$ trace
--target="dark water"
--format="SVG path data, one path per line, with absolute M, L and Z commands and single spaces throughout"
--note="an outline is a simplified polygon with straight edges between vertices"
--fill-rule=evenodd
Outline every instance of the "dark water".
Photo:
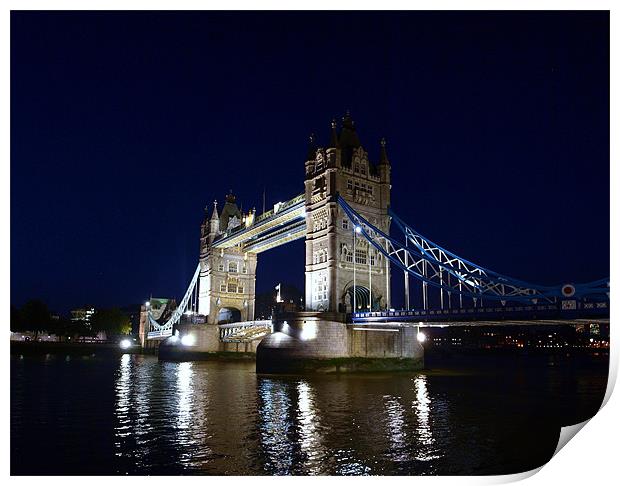
M 438 361 L 428 358 L 431 369 L 420 373 L 295 377 L 255 375 L 253 363 L 194 362 L 164 363 L 152 357 L 136 355 L 83 357 L 50 356 L 11 356 L 11 474 L 350 474 L 503 474 L 529 470 L 548 461 L 556 447 L 560 426 L 580 422 L 593 415 L 599 407 L 606 387 L 607 358 L 487 357 Z

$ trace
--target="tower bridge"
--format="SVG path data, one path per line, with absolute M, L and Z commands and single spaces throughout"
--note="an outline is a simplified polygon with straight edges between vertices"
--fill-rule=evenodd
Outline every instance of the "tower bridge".
M 165 322 L 159 322 L 147 308 L 143 340 L 165 340 L 159 350 L 180 354 L 187 349 L 207 352 L 231 350 L 257 351 L 259 366 L 267 371 L 281 368 L 291 361 L 342 358 L 392 359 L 401 363 L 420 362 L 423 352 L 415 337 L 420 326 L 524 324 L 548 323 L 609 322 L 609 278 L 583 284 L 544 286 L 529 283 L 494 272 L 464 259 L 434 243 L 398 217 L 391 206 L 391 165 L 384 140 L 380 140 L 378 161 L 374 164 L 359 139 L 351 116 L 346 114 L 339 125 L 333 120 L 328 142 L 321 147 L 311 135 L 305 165 L 304 192 L 258 216 L 254 209 L 242 214 L 232 193 L 227 195 L 220 212 L 215 201 L 209 215 L 207 207 L 201 229 L 199 262 L 181 303 Z M 305 238 L 305 311 L 274 316 L 270 324 L 254 320 L 257 258 L 260 253 L 301 238 Z M 404 309 L 392 309 L 390 291 L 392 270 L 401 276 L 405 299 Z M 412 279 L 420 283 L 421 295 L 415 297 L 411 292 Z M 184 333 L 188 336 L 184 347 L 179 344 Z M 382 327 L 395 332 L 380 332 Z

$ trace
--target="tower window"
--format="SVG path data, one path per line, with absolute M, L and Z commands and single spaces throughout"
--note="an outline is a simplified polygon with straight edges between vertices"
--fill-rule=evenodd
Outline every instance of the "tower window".
M 316 301 L 323 301 L 327 300 L 327 276 L 324 272 L 320 272 L 317 277 L 315 284 L 315 291 L 314 293 Z
M 342 228 L 346 230 L 347 229 L 349 229 L 349 223 L 348 219 L 344 218 L 343 217 L 342 224 Z
M 237 273 L 238 271 L 238 263 L 236 262 L 229 262 L 228 267 L 228 272 Z
M 364 249 L 356 249 L 355 252 L 355 263 L 360 264 L 366 264 L 367 260 L 366 253 Z

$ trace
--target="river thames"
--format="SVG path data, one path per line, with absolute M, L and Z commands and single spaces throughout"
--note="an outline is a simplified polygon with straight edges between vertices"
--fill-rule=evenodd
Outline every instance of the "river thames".
M 359 475 L 508 474 L 539 467 L 551 457 L 556 447 L 560 426 L 580 422 L 596 413 L 605 394 L 608 357 L 513 356 L 427 359 L 427 370 L 414 373 L 301 376 L 256 375 L 254 362 L 159 362 L 155 356 L 100 354 L 86 356 L 58 354 L 36 355 L 11 355 L 11 474 L 34 474 L 158 474 L 269 475 L 299 474 Z

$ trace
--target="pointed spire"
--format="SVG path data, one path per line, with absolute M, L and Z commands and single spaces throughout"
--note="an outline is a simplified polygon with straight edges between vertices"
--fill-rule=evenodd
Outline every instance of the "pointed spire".
M 382 138 L 380 142 L 381 146 L 380 155 L 379 165 L 390 165 L 389 159 L 388 159 L 387 155 L 386 146 L 386 142 L 385 138 Z
M 331 136 L 330 141 L 329 148 L 338 148 L 339 146 L 337 128 L 337 122 L 335 118 L 334 118 L 331 123 Z
M 213 212 L 211 218 L 211 220 L 219 220 L 219 217 L 217 209 L 217 200 L 213 200 L 215 201 L 213 202 L 214 206 Z
M 347 110 L 342 120 L 343 124 L 343 128 L 349 129 L 350 130 L 354 130 L 354 126 L 355 124 L 351 116 L 350 110 Z
M 317 147 L 316 144 L 316 139 L 314 133 L 311 133 L 309 137 L 309 142 L 308 149 L 307 160 L 314 160 L 316 156 Z

